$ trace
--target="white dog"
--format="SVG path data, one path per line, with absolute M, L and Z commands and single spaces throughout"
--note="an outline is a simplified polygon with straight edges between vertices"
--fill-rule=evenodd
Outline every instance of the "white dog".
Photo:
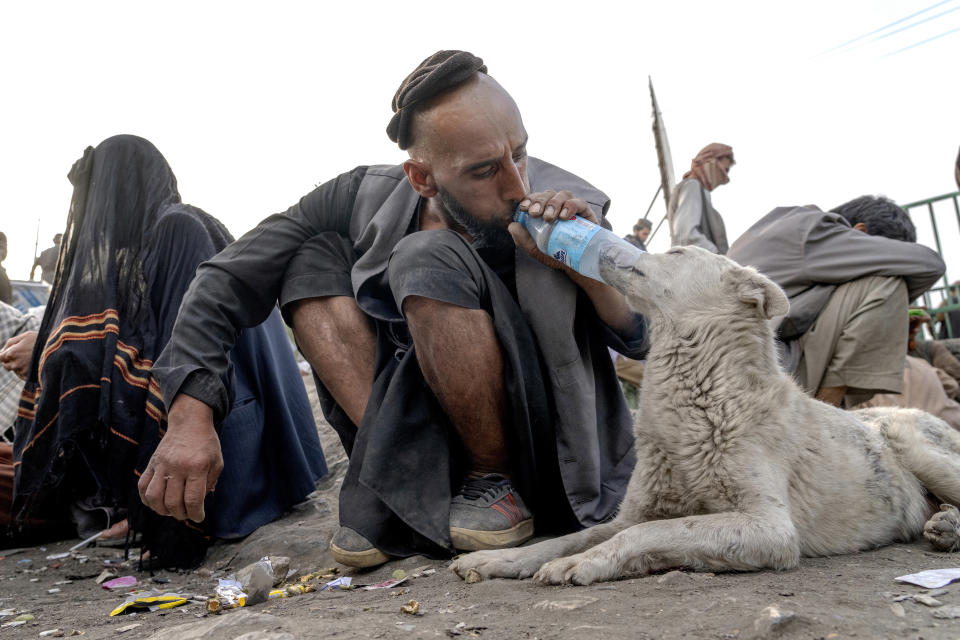
M 715 570 L 789 569 L 797 565 L 800 557 L 849 553 L 916 538 L 922 531 L 939 550 L 960 548 L 960 514 L 947 504 L 940 513 L 927 498 L 928 491 L 943 502 L 960 503 L 960 435 L 940 420 L 921 411 L 889 408 L 847 412 L 817 401 L 802 392 L 778 366 L 769 319 L 787 312 L 788 300 L 771 280 L 726 258 L 695 247 L 681 247 L 662 254 L 643 254 L 635 264 L 617 265 L 618 255 L 605 256 L 600 267 L 604 278 L 627 296 L 630 305 L 649 319 L 652 344 L 644 375 L 636 437 L 638 460 L 617 519 L 570 535 L 521 548 L 475 552 L 456 559 L 451 568 L 462 577 L 472 568 L 485 577 L 525 578 L 531 576 L 544 584 L 587 584 L 677 566 Z

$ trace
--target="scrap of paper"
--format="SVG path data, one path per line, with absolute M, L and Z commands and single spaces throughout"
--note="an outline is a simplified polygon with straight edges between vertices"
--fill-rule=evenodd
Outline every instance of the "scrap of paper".
M 960 568 L 949 568 L 945 569 L 940 569 L 928 570 L 913 574 L 906 575 L 894 578 L 897 581 L 912 584 L 929 589 L 935 589 L 946 585 L 956 580 L 960 579 Z

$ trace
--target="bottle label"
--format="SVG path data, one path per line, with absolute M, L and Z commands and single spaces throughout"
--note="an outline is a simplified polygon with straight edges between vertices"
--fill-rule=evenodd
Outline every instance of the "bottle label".
M 579 217 L 575 217 L 568 221 L 557 223 L 549 238 L 547 249 L 547 254 L 557 260 L 578 271 L 582 255 L 593 236 L 598 233 L 601 227 Z

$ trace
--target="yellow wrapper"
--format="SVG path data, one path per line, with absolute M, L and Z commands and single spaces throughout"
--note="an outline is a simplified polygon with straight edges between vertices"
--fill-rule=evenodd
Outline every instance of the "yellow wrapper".
M 109 615 L 114 616 L 135 611 L 153 611 L 161 609 L 170 609 L 187 603 L 187 598 L 178 594 L 167 593 L 158 595 L 144 595 L 128 599 L 112 611 Z

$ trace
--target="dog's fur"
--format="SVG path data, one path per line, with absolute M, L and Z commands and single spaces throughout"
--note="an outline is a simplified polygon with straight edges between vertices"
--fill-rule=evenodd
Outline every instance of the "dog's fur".
M 939 419 L 917 410 L 887 408 L 848 412 L 817 401 L 802 392 L 778 366 L 769 319 L 787 312 L 788 302 L 783 292 L 767 278 L 726 258 L 695 247 L 681 247 L 664 254 L 643 254 L 634 264 L 618 265 L 616 254 L 602 259 L 601 274 L 649 319 L 652 345 L 645 370 L 636 435 L 638 460 L 617 519 L 571 535 L 520 548 L 472 553 L 457 559 L 451 568 L 462 577 L 472 568 L 485 577 L 529 578 L 548 584 L 587 584 L 670 567 L 724 570 L 788 569 L 797 566 L 800 557 L 849 553 L 917 537 L 934 511 L 926 491 L 951 504 L 960 502 L 960 435 Z M 954 550 L 960 540 L 957 509 L 947 506 L 927 524 L 925 534 L 937 548 Z

